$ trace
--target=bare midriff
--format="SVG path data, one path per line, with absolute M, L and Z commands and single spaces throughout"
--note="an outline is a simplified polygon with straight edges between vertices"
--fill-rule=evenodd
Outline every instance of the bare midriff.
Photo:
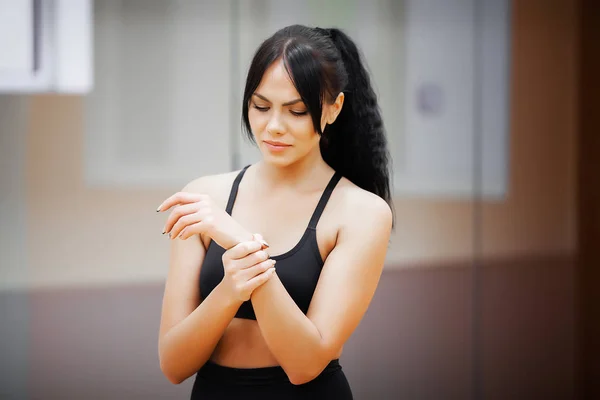
M 226 329 L 222 337 L 216 347 L 211 357 L 211 361 L 219 365 L 236 368 L 255 368 L 275 366 L 280 365 L 268 347 L 256 320 L 234 318 Z M 335 358 L 339 358 L 341 355 L 341 349 L 339 353 Z
M 269 349 L 261 332 L 257 321 L 248 319 L 234 318 L 226 329 L 215 349 L 210 360 L 220 365 L 237 368 L 252 368 L 274 366 L 279 364 Z

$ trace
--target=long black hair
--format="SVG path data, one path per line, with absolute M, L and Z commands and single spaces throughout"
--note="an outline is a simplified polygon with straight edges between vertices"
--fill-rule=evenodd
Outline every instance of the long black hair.
M 249 103 L 265 72 L 272 63 L 281 58 L 292 81 L 312 118 L 315 131 L 321 136 L 320 145 L 322 157 L 330 166 L 356 185 L 383 198 L 393 210 L 390 183 L 390 168 L 391 160 L 379 105 L 367 71 L 357 46 L 342 30 L 335 28 L 314 28 L 301 25 L 292 25 L 279 30 L 260 45 L 254 56 L 249 69 L 243 97 L 243 128 L 250 140 L 254 142 L 248 115 Z M 322 106 L 324 102 L 333 103 L 340 92 L 344 93 L 345 98 L 342 110 L 334 122 L 321 131 Z

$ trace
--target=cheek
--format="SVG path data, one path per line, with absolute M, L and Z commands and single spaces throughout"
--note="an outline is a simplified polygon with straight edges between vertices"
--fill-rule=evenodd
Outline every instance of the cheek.
M 315 145 L 319 143 L 320 139 L 319 135 L 316 131 L 313 124 L 312 119 L 308 118 L 307 120 L 303 122 L 301 127 L 298 131 L 298 133 L 296 136 L 302 143 L 302 147 L 309 149 L 313 148 Z
M 299 129 L 305 132 L 311 132 L 311 134 L 314 130 L 314 127 L 310 116 L 303 116 L 301 117 L 294 117 L 291 121 L 291 123 Z
M 267 119 L 265 115 L 267 115 L 265 113 L 261 113 L 251 108 L 248 113 L 248 117 L 252 131 L 256 133 L 256 132 L 260 132 L 266 124 Z
M 302 118 L 295 118 L 295 120 L 290 121 L 290 124 L 288 125 L 296 137 L 303 140 L 310 140 L 313 136 L 317 134 L 314 129 L 311 117 L 304 117 Z

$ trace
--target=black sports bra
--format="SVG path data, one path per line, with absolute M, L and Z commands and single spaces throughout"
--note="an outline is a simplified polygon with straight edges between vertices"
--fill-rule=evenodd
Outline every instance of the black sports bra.
M 278 277 L 292 298 L 306 315 L 324 263 L 319 252 L 316 234 L 316 226 L 334 188 L 342 177 L 337 171 L 332 177 L 323 193 L 304 233 L 299 242 L 290 250 L 280 255 L 270 257 L 277 261 L 276 268 Z M 222 256 L 226 250 L 211 240 L 201 268 L 199 285 L 201 298 L 206 298 L 215 287 L 220 283 L 224 276 Z M 240 182 L 249 165 L 242 169 L 235 179 L 230 194 L 226 209 L 227 213 L 231 215 Z M 245 301 L 234 316 L 237 318 L 256 319 L 251 301 Z

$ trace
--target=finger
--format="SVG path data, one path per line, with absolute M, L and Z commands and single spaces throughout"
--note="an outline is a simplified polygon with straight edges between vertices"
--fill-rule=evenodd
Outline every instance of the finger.
M 252 240 L 253 241 L 242 242 L 236 245 L 230 249 L 225 252 L 224 256 L 231 260 L 239 260 L 251 254 L 261 250 L 261 245 L 259 242 Z
M 171 240 L 177 238 L 182 231 L 187 228 L 191 225 L 203 222 L 202 221 L 202 217 L 201 213 L 196 212 L 196 213 L 189 214 L 179 218 L 171 230 L 170 235 Z
M 166 211 L 172 207 L 176 205 L 180 205 L 199 201 L 205 199 L 207 196 L 203 194 L 192 193 L 188 192 L 177 192 L 163 201 L 156 211 L 159 212 Z
M 237 269 L 241 270 L 250 268 L 256 265 L 269 259 L 269 254 L 265 251 L 260 249 L 255 252 L 249 254 L 244 257 L 234 260 L 234 269 Z
M 268 259 L 252 266 L 242 270 L 238 272 L 244 280 L 248 281 L 271 268 L 274 268 L 276 261 L 272 259 Z
M 185 240 L 192 236 L 196 234 L 199 234 L 202 230 L 202 221 L 198 222 L 189 224 L 182 229 L 177 237 L 178 238 L 184 240 Z
M 200 234 L 206 230 L 205 222 L 203 220 L 199 220 L 201 221 L 195 223 L 191 223 L 184 227 L 176 237 L 180 239 L 185 240 L 196 234 Z
M 276 268 L 272 267 L 271 268 L 249 280 L 247 282 L 245 286 L 251 292 L 268 281 L 275 273 L 275 269 Z
M 177 221 L 181 218 L 186 215 L 195 213 L 199 211 L 202 206 L 202 202 L 193 203 L 182 205 L 175 207 L 167 219 L 167 220 L 163 229 L 163 234 L 170 232 Z
M 267 251 L 261 249 L 253 253 L 248 254 L 247 256 L 242 258 L 238 260 L 241 265 L 244 265 L 240 268 L 244 269 L 253 267 L 255 265 L 265 261 L 269 259 L 269 255 Z
M 233 260 L 233 269 L 242 270 L 250 268 L 265 261 L 269 259 L 269 254 L 265 251 L 260 249 L 258 251 L 249 254 L 245 257 Z

